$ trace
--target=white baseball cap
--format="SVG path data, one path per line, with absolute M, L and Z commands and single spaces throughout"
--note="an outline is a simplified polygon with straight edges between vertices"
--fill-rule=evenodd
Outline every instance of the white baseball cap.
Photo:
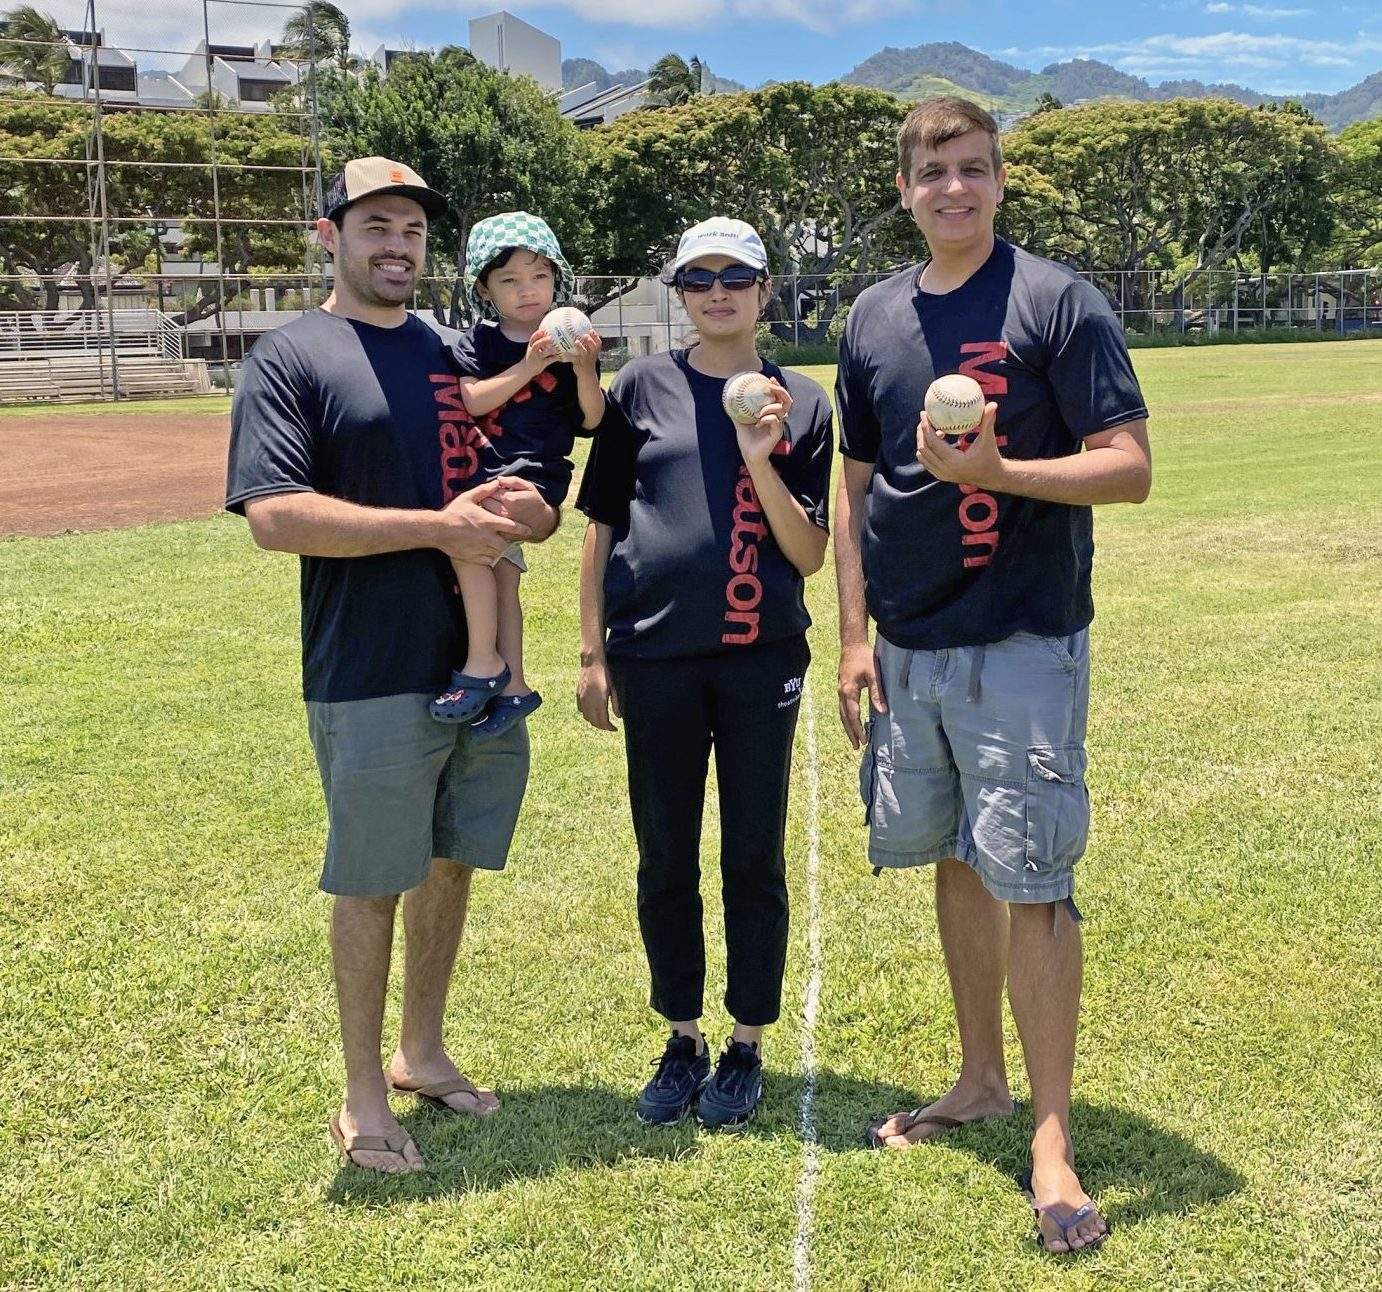
M 693 261 L 703 256 L 722 255 L 760 271 L 765 271 L 768 266 L 768 257 L 762 240 L 756 231 L 744 221 L 725 217 L 714 217 L 690 227 L 681 236 L 676 255 L 667 271 L 669 277 Z

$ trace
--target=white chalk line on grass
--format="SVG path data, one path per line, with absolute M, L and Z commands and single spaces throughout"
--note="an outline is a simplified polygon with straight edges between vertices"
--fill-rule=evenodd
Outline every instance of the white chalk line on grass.
M 806 748 L 808 758 L 807 881 L 809 972 L 803 1011 L 802 1036 L 802 1061 L 803 1083 L 800 1103 L 799 1132 L 804 1148 L 803 1165 L 796 1192 L 797 1227 L 794 1243 L 794 1292 L 808 1292 L 811 1281 L 811 1240 L 815 1186 L 819 1170 L 819 1150 L 814 1111 L 816 1081 L 815 1026 L 821 986 L 823 962 L 818 878 L 820 843 L 819 775 L 815 705 L 811 687 L 805 688 Z

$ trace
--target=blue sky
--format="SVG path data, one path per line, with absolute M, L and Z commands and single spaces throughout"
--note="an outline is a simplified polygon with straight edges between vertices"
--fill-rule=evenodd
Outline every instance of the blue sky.
M 610 67 L 645 66 L 663 52 L 698 53 L 718 73 L 751 85 L 770 79 L 832 80 L 885 45 L 908 46 L 931 41 L 956 40 L 1010 63 L 1035 69 L 1061 58 L 1092 56 L 1155 82 L 1173 78 L 1234 81 L 1270 92 L 1337 91 L 1382 68 L 1382 6 L 1360 0 L 1099 0 L 710 0 L 516 0 L 503 6 L 440 0 L 338 0 L 352 19 L 358 47 L 368 53 L 379 43 L 425 46 L 448 42 L 465 44 L 467 19 L 502 7 L 561 39 L 564 57 L 590 56 Z M 201 5 L 188 0 L 151 5 L 142 0 L 97 0 L 98 17 L 111 42 L 188 49 L 201 35 Z M 266 34 L 282 24 L 274 10 L 213 4 L 213 39 L 238 40 Z M 71 25 L 79 24 L 84 0 L 36 1 Z M 177 60 L 148 58 L 149 66 Z

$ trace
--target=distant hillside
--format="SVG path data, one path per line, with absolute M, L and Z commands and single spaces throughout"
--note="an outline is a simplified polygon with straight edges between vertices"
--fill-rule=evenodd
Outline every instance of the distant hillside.
M 647 79 L 648 74 L 646 70 L 633 69 L 611 72 L 606 70 L 601 63 L 586 58 L 564 59 L 562 65 L 563 88 L 567 90 L 577 89 L 593 82 L 601 91 L 616 85 L 633 86 Z M 710 79 L 712 93 L 731 93 L 744 90 L 745 86 L 737 82 L 715 75 L 712 68 Z
M 570 90 L 593 83 L 602 91 L 614 85 L 635 85 L 648 78 L 646 71 L 631 69 L 611 73 L 596 61 L 584 58 L 563 59 L 562 67 L 563 89 Z
M 1373 74 L 1355 86 L 1336 94 L 1271 95 L 1234 84 L 1207 84 L 1194 80 L 1166 81 L 1156 85 L 1097 60 L 1077 59 L 1054 63 L 1037 72 L 1015 67 L 955 42 L 938 42 L 902 49 L 887 46 L 840 79 L 845 83 L 881 88 L 909 101 L 948 92 L 966 95 L 997 114 L 1021 115 L 1031 110 L 1044 91 L 1067 104 L 1083 100 L 1116 97 L 1152 102 L 1177 97 L 1225 97 L 1250 105 L 1297 99 L 1334 131 L 1352 122 L 1382 115 L 1382 72 Z

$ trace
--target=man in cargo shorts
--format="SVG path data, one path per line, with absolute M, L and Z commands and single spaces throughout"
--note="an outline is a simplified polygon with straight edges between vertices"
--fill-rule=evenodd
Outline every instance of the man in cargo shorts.
M 227 507 L 244 515 L 259 546 L 301 556 L 303 679 L 309 729 L 326 795 L 329 831 L 321 888 L 334 895 L 331 941 L 346 1071 L 346 1096 L 329 1129 L 344 1157 L 362 1168 L 390 1173 L 421 1170 L 422 1155 L 389 1109 L 389 1089 L 412 1094 L 450 1112 L 487 1117 L 499 1102 L 460 1073 L 442 1043 L 445 1003 L 474 869 L 503 868 L 526 785 L 529 754 L 524 725 L 482 744 L 472 744 L 467 728 L 435 723 L 427 708 L 465 652 L 465 621 L 449 558 L 492 562 L 512 541 L 544 539 L 554 530 L 557 515 L 530 483 L 502 478 L 459 494 L 450 485 L 467 417 L 445 339 L 406 309 L 425 258 L 428 219 L 444 212 L 446 202 L 407 167 L 380 157 L 351 160 L 329 191 L 316 230 L 335 263 L 334 292 L 324 305 L 260 339 L 246 365 L 233 407 Z M 400 1041 L 386 1072 L 381 1066 L 381 1033 L 394 921 L 401 893 L 407 939 Z
M 929 246 L 930 258 L 867 290 L 854 305 L 840 348 L 837 399 L 844 463 L 837 503 L 836 545 L 842 650 L 838 683 L 842 721 L 855 748 L 867 743 L 860 779 L 870 830 L 869 858 L 880 868 L 935 864 L 938 919 L 964 1055 L 958 1081 L 941 1099 L 870 1128 L 875 1146 L 903 1149 L 966 1123 L 1013 1112 L 1001 1042 L 1004 981 L 1024 1050 L 1036 1116 L 1029 1194 L 1045 1249 L 1062 1253 L 1102 1241 L 1107 1226 L 1077 1178 L 1069 1115 L 1082 970 L 1080 915 L 1073 901 L 1073 865 L 1085 848 L 1089 804 L 1084 782 L 1093 504 L 1144 500 L 1151 484 L 1145 408 L 1117 321 L 1099 292 L 1067 270 L 994 237 L 994 219 L 1005 181 L 996 126 L 989 114 L 962 99 L 938 99 L 917 106 L 900 129 L 898 192 Z M 952 371 L 973 376 L 990 400 L 977 432 L 948 443 L 919 416 L 930 381 Z M 864 688 L 872 711 L 866 735 L 859 708 Z M 868 642 L 868 618 L 877 622 L 876 645 Z

